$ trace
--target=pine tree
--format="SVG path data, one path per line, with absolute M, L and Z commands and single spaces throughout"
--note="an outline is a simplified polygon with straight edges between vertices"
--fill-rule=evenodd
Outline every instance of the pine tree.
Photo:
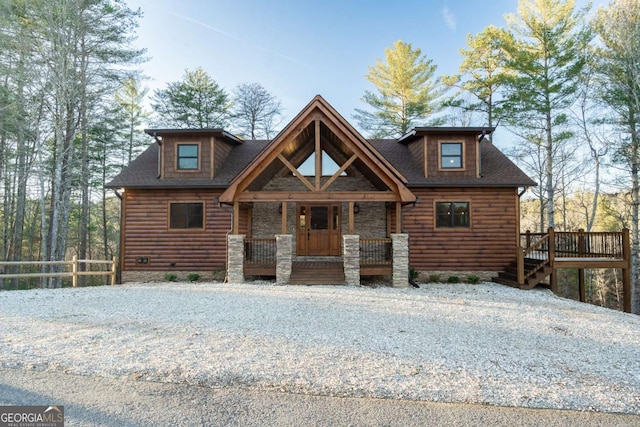
M 420 49 L 413 49 L 411 45 L 398 40 L 392 47 L 385 49 L 385 61 L 378 59 L 375 66 L 370 66 L 366 78 L 377 88 L 377 93 L 366 91 L 361 100 L 370 106 L 374 111 L 357 109 L 354 118 L 358 121 L 361 128 L 373 137 L 399 137 L 415 126 L 438 123 L 431 117 L 441 110 L 442 106 L 438 101 L 444 90 L 439 80 L 434 77 L 437 66 L 423 54 Z
M 548 226 L 553 227 L 555 212 L 554 197 L 556 189 L 556 154 L 562 152 L 560 146 L 572 137 L 567 125 L 567 109 L 576 101 L 580 78 L 586 59 L 585 53 L 590 39 L 590 34 L 583 25 L 586 10 L 576 10 L 575 0 L 519 0 L 518 14 L 506 16 L 513 34 L 501 39 L 501 46 L 505 59 L 505 68 L 508 74 L 506 92 L 505 116 L 513 126 L 526 129 L 526 133 L 542 134 L 532 142 L 541 144 L 546 156 L 544 168 Z
M 165 89 L 157 90 L 152 98 L 152 107 L 156 113 L 156 125 L 163 127 L 190 128 L 223 128 L 228 121 L 231 104 L 228 94 L 200 67 L 192 71 L 186 70 L 183 80 L 169 83 Z

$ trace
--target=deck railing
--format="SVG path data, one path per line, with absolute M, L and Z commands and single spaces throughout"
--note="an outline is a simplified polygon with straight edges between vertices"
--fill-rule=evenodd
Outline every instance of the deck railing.
M 559 232 L 550 230 L 552 233 L 532 233 L 528 231 L 520 235 L 520 245 L 522 250 L 525 251 L 525 257 L 539 259 L 549 259 L 549 236 L 553 236 L 553 247 L 555 257 L 568 258 L 601 258 L 624 259 L 625 255 L 624 236 L 624 232 L 586 232 L 582 230 L 575 232 Z
M 389 238 L 380 238 L 378 239 L 360 239 L 360 266 L 392 266 L 392 240 Z
M 271 238 L 244 238 L 244 269 L 246 274 L 265 275 L 275 274 L 277 259 L 277 250 L 275 237 Z
M 391 274 L 393 266 L 393 257 L 392 240 L 389 238 L 380 238 L 376 239 L 360 239 L 360 275 L 386 275 Z

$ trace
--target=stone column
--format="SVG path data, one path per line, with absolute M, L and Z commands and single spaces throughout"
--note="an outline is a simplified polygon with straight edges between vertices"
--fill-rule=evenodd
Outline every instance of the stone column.
M 391 234 L 392 242 L 393 263 L 392 280 L 392 286 L 402 288 L 409 286 L 409 235 L 404 233 L 400 234 Z
M 287 284 L 289 283 L 292 270 L 292 265 L 293 253 L 292 249 L 293 235 L 276 235 L 276 280 L 277 284 Z
M 359 235 L 343 235 L 343 265 L 346 284 L 355 286 L 360 285 L 360 250 Z
M 228 235 L 227 248 L 227 279 L 228 283 L 240 283 L 244 282 L 244 235 L 237 235 L 232 234 Z

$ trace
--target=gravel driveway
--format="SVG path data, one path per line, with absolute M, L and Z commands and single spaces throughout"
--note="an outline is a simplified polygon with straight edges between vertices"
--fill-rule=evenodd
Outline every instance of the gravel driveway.
M 307 394 L 472 403 L 537 408 L 555 408 L 640 414 L 640 317 L 559 298 L 545 290 L 522 291 L 490 283 L 475 285 L 425 285 L 419 289 L 275 286 L 270 284 L 138 284 L 108 287 L 0 292 L 0 367 L 189 384 L 217 388 L 230 386 Z

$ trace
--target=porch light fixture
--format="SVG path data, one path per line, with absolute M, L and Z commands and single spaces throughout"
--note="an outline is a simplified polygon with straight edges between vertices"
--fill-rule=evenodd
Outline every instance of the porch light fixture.
M 360 211 L 360 207 L 358 202 L 356 202 L 355 201 L 353 210 L 354 214 L 358 214 Z

